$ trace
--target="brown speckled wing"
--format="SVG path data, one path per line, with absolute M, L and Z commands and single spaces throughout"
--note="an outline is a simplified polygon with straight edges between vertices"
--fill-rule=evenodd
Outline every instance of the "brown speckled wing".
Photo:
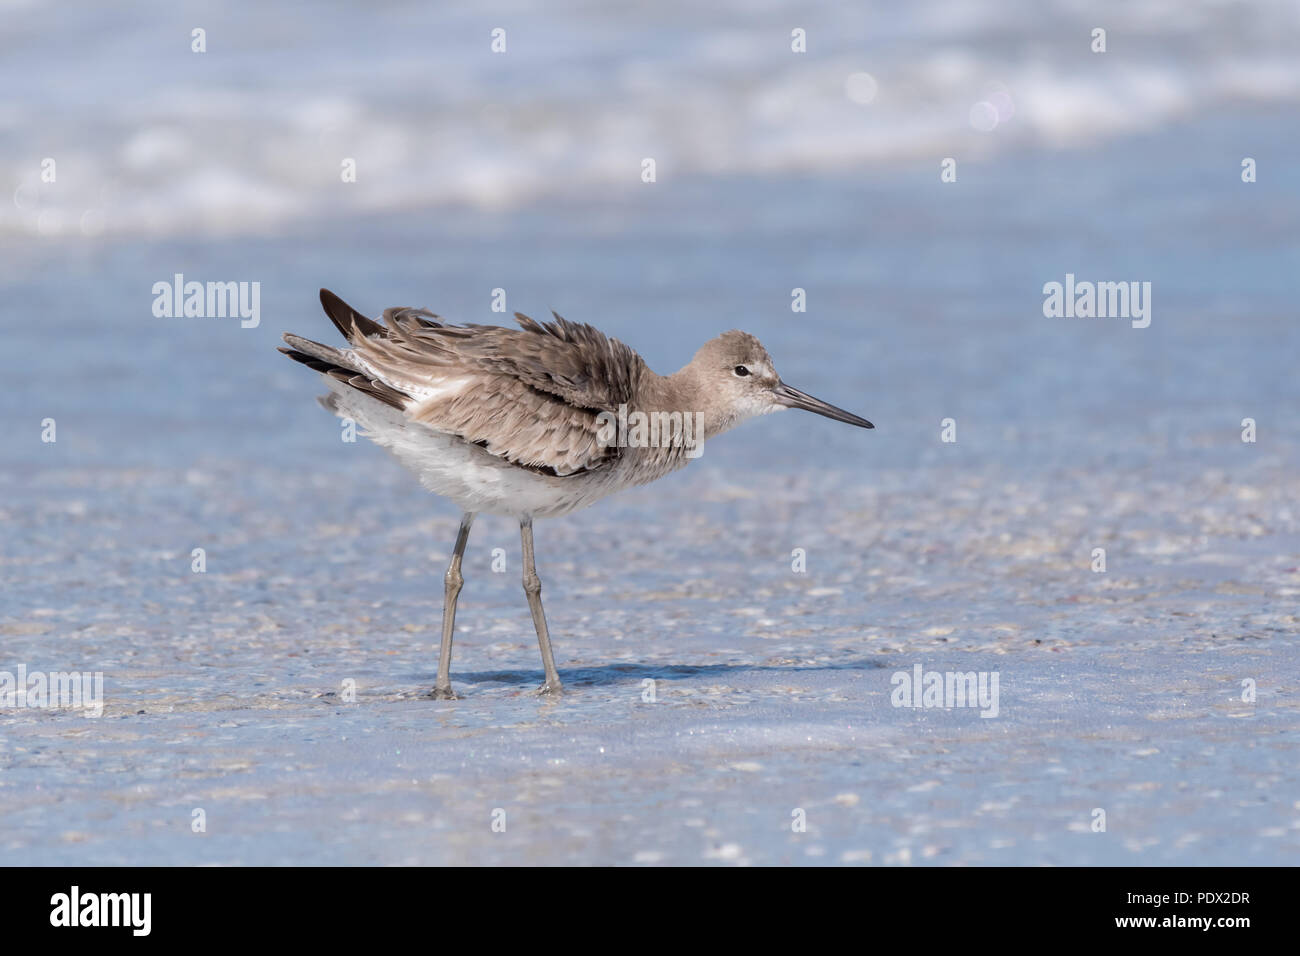
M 355 335 L 352 341 L 355 354 L 370 372 L 389 387 L 413 397 L 405 409 L 409 418 L 476 444 L 503 459 L 540 472 L 563 477 L 606 467 L 621 451 L 598 440 L 599 412 L 617 413 L 619 405 L 630 402 L 646 366 L 633 350 L 587 325 L 569 322 L 556 316 L 554 322 L 543 324 L 518 314 L 519 330 L 491 326 L 453 326 L 441 324 L 426 310 L 390 309 L 384 315 L 386 326 L 381 334 Z
M 577 408 L 505 374 L 479 372 L 462 392 L 446 398 L 436 398 L 408 409 L 408 417 L 445 432 L 453 433 L 505 460 L 552 476 L 563 477 L 604 468 L 617 458 L 620 449 L 603 445 L 598 439 L 597 412 Z

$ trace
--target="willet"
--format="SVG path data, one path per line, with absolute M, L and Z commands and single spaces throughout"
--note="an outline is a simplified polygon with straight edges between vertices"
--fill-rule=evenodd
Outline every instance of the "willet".
M 351 347 L 338 349 L 285 332 L 283 354 L 321 373 L 332 393 L 319 400 L 325 408 L 360 425 L 364 433 L 415 472 L 426 488 L 457 503 L 463 514 L 446 576 L 439 664 L 432 697 L 451 700 L 450 665 L 457 598 L 462 586 L 461 564 L 474 516 L 480 512 L 511 516 L 520 521 L 524 588 L 538 639 L 545 675 L 542 693 L 560 693 L 534 559 L 533 519 L 568 514 L 624 488 L 648 483 L 680 468 L 699 455 L 701 443 L 750 418 L 788 408 L 799 408 L 868 429 L 872 423 L 782 383 L 762 343 L 747 333 L 729 330 L 706 343 L 682 370 L 664 377 L 653 372 L 633 349 L 589 326 L 554 316 L 554 322 L 538 322 L 516 312 L 519 329 L 479 325 L 451 326 L 426 309 L 395 308 L 384 311 L 382 324 L 360 314 L 328 290 L 320 290 L 321 305 Z

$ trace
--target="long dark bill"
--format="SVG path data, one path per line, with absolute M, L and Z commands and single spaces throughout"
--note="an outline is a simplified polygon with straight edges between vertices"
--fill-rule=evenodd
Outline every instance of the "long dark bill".
M 809 395 L 780 381 L 773 390 L 777 400 L 788 407 L 807 410 L 832 419 L 869 429 L 874 428 L 873 424 L 865 419 Z

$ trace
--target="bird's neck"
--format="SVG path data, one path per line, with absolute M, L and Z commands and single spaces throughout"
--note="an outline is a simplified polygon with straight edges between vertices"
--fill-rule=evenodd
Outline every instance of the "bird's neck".
M 693 365 L 688 365 L 678 371 L 666 376 L 661 376 L 651 373 L 650 382 L 643 382 L 642 392 L 655 410 L 679 411 L 693 414 L 702 427 L 704 440 L 709 440 L 739 424 L 740 418 L 710 399 L 710 393 Z

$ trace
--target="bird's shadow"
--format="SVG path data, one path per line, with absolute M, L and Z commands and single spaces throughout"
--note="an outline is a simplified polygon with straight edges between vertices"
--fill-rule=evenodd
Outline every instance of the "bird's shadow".
M 770 672 L 786 674 L 826 671 L 878 670 L 894 666 L 884 656 L 809 665 L 791 664 L 730 664 L 726 663 L 690 665 L 614 664 L 559 669 L 565 686 L 602 686 L 641 682 L 647 679 L 683 679 L 731 676 L 752 672 Z M 475 684 L 540 685 L 544 679 L 544 671 L 528 669 L 460 672 L 452 671 L 452 682 L 459 680 Z M 433 674 L 410 675 L 413 680 L 432 682 Z

